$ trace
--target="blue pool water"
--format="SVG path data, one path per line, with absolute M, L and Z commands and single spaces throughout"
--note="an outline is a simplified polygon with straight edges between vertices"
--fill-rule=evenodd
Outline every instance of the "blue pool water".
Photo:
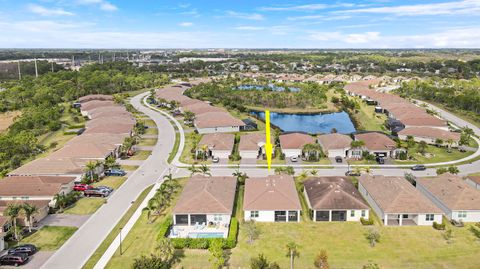
M 337 129 L 337 133 L 348 134 L 356 131 L 354 126 L 348 114 L 342 111 L 342 112 L 324 114 L 320 113 L 314 114 L 298 114 L 282 113 L 270 112 L 271 124 L 275 125 L 285 132 L 304 132 L 313 134 L 322 133 L 330 133 L 333 128 Z M 250 113 L 262 119 L 265 118 L 264 112 L 254 111 Z
M 224 233 L 189 233 L 189 238 L 223 238 Z
M 237 87 L 236 89 L 243 90 L 262 90 L 266 87 L 270 88 L 273 91 L 279 91 L 277 92 L 285 91 L 285 87 L 277 86 L 273 84 L 269 84 L 265 86 L 257 85 L 242 85 Z M 300 89 L 295 87 L 288 87 L 288 89 L 292 92 L 296 92 L 300 91 Z

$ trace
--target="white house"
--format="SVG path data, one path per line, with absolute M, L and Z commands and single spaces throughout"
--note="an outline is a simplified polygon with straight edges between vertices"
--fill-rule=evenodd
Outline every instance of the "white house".
M 196 115 L 195 119 L 194 124 L 199 134 L 212 133 L 220 133 L 239 132 L 241 127 L 246 124 L 242 121 L 232 116 L 227 112 L 208 112 Z
M 282 175 L 271 175 L 271 176 L 260 178 L 248 178 L 245 183 L 244 202 L 243 206 L 244 212 L 244 217 L 245 221 L 253 220 L 260 222 L 299 222 L 300 220 L 301 205 L 295 186 L 294 180 L 292 176 Z
M 198 151 L 202 151 L 207 150 L 207 156 L 217 157 L 221 159 L 228 159 L 228 158 L 232 152 L 234 145 L 235 134 L 223 133 L 214 133 L 212 134 L 207 134 L 203 135 L 198 145 Z
M 334 158 L 338 156 L 344 158 L 348 157 L 349 149 L 350 151 L 352 139 L 347 135 L 336 133 L 331 134 L 326 134 L 318 136 L 318 141 L 322 148 L 325 154 L 330 158 Z
M 359 192 L 370 205 L 380 219 L 383 221 L 384 225 L 393 226 L 420 225 L 426 226 L 434 224 L 432 222 L 442 223 L 442 211 L 429 200 L 425 197 L 403 177 L 398 177 L 372 176 L 367 174 L 359 177 L 358 186 Z
M 473 187 L 474 188 L 478 190 L 480 190 L 480 176 L 468 176 L 466 179 L 466 183 Z
M 386 135 L 381 133 L 373 132 L 368 133 L 355 134 L 355 141 L 364 141 L 363 151 L 368 151 L 370 154 L 381 157 L 395 157 L 397 153 L 396 142 L 394 141 Z M 350 153 L 350 157 L 360 157 L 357 155 L 357 151 L 352 149 Z
M 169 237 L 176 238 L 213 238 L 211 237 L 226 238 L 228 235 L 229 227 L 234 204 L 234 200 L 236 191 L 236 179 L 232 177 L 204 177 L 199 175 L 195 175 L 188 181 L 175 206 L 172 213 L 173 217 L 173 226 Z
M 310 135 L 301 133 L 291 133 L 287 134 L 283 134 L 279 136 L 280 143 L 282 152 L 286 158 L 293 157 L 298 157 L 302 156 L 303 148 L 307 144 L 311 144 L 316 143 L 316 139 Z
M 265 149 L 266 137 L 264 133 L 248 133 L 240 137 L 239 148 L 238 146 L 239 153 L 242 159 L 255 159 L 261 157 L 266 153 Z M 273 138 L 270 139 L 273 146 L 273 142 L 274 144 Z
M 447 218 L 458 221 L 469 222 L 476 222 L 480 221 L 480 192 L 469 185 L 460 177 L 452 174 L 446 173 L 433 178 L 417 178 L 416 183 L 417 189 L 433 202 L 436 206 L 442 210 Z
M 342 177 L 319 177 L 309 179 L 304 182 L 304 193 L 307 204 L 312 213 L 311 214 L 313 221 L 358 221 L 362 218 L 369 219 L 369 207 L 351 181 Z

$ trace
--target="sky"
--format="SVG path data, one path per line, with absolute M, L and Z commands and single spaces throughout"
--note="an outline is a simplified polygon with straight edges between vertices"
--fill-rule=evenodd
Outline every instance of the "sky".
M 14 0 L 0 0 L 0 48 L 480 48 L 480 0 L 412 1 L 408 0 L 316 1 L 291 0 L 287 1 L 238 0 L 234 1 L 171 1 L 149 0 L 122 1 L 106 0 Z

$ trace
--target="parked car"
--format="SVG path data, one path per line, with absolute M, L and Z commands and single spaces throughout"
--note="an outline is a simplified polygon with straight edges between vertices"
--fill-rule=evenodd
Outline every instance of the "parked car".
M 422 171 L 426 170 L 426 169 L 425 165 L 416 165 L 412 167 L 411 166 L 411 170 L 416 171 Z
M 295 156 L 291 156 L 293 157 L 290 157 L 290 161 L 293 162 L 297 162 L 298 161 L 298 157 Z
M 23 253 L 28 255 L 29 257 L 37 252 L 37 249 L 35 245 L 29 244 L 22 244 L 24 245 L 19 245 L 8 250 L 8 254 L 16 254 Z
M 212 160 L 213 163 L 219 163 L 220 160 L 219 157 L 213 157 Z
M 1 257 L 0 258 L 0 265 L 12 265 L 16 267 L 16 266 L 23 265 L 28 262 L 29 258 L 27 254 L 21 253 L 17 254 L 8 254 Z
M 336 155 L 335 160 L 337 163 L 342 163 L 343 160 L 341 156 L 337 156 Z
M 113 188 L 106 186 L 96 186 L 97 189 L 106 190 L 109 192 L 112 192 L 113 190 Z
M 385 161 L 383 157 L 377 157 L 376 160 L 378 164 L 385 164 Z
M 361 174 L 362 173 L 358 172 L 352 170 L 350 170 L 346 172 L 345 175 L 348 176 L 361 176 Z
M 120 169 L 108 169 L 105 171 L 105 175 L 108 176 L 122 176 L 126 175 L 126 172 Z
M 84 191 L 84 195 L 88 197 L 107 197 L 110 193 L 110 192 L 104 189 L 95 188 L 91 188 Z
M 77 184 L 79 185 L 75 185 L 73 189 L 73 190 L 78 191 L 84 191 L 90 189 L 94 188 L 93 187 L 93 186 L 85 184 Z

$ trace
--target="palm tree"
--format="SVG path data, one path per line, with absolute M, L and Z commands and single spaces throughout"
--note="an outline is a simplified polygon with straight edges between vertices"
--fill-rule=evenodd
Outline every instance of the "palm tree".
M 17 219 L 19 215 L 22 208 L 21 209 L 21 205 L 15 204 L 8 204 L 7 208 L 5 209 L 4 214 L 9 217 L 13 223 L 14 235 L 16 241 L 17 241 L 18 243 L 19 239 L 17 231 Z
M 364 146 L 365 144 L 366 143 L 362 140 L 355 140 L 351 142 L 351 147 L 354 148 L 360 148 Z
M 312 161 L 310 160 L 314 160 L 317 161 L 322 154 L 322 150 L 320 145 L 316 143 L 308 143 L 303 146 L 303 153 L 307 155 L 307 160 Z
M 90 181 L 93 181 L 93 177 L 95 173 L 95 171 L 98 165 L 96 162 L 89 161 L 85 166 L 85 173 L 86 173 L 90 176 L 88 177 Z
M 60 209 L 60 211 L 63 211 L 67 203 L 67 196 L 62 193 L 57 193 L 54 197 L 55 203 L 55 207 Z
M 157 252 L 162 261 L 167 262 L 165 263 L 171 264 L 173 261 L 175 257 L 175 248 L 170 238 L 162 238 L 158 243 L 155 249 L 156 249 Z
M 193 163 L 188 169 L 191 173 L 191 177 L 192 176 L 200 171 L 199 170 Z
M 302 181 L 308 178 L 308 172 L 304 170 L 298 177 L 299 180 Z
M 115 158 L 116 157 L 110 156 L 108 157 L 107 157 L 104 163 L 105 168 L 107 169 L 116 168 L 118 165 Z
M 310 173 L 312 176 L 316 176 L 318 174 L 318 170 L 313 169 L 313 170 L 310 171 Z
M 157 204 L 155 200 L 153 198 L 149 200 L 146 207 L 145 206 L 145 210 L 147 210 L 147 220 L 149 224 L 152 223 L 151 218 L 152 212 L 156 211 L 157 209 Z
M 294 241 L 290 242 L 286 245 L 287 252 L 286 256 L 288 257 L 289 255 L 290 259 L 290 268 L 293 269 L 294 267 L 294 259 L 295 257 L 299 257 L 300 255 L 298 248 L 299 248 L 299 244 L 298 246 Z
M 200 166 L 198 171 L 204 175 L 204 176 L 206 175 L 211 176 L 210 168 L 206 165 L 204 164 Z
M 33 220 L 33 216 L 39 212 L 38 206 L 25 203 L 22 206 L 22 208 L 28 221 L 29 230 L 30 234 L 32 232 Z
M 241 170 L 237 170 L 232 174 L 235 178 L 236 176 L 237 182 L 241 185 L 243 185 L 245 183 L 246 179 L 248 179 L 249 178 L 247 174 L 240 171 Z

